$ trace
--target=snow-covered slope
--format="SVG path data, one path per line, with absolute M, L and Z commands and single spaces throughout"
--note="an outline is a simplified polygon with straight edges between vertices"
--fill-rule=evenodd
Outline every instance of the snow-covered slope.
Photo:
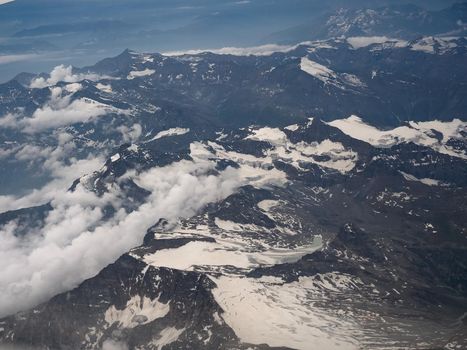
M 334 120 L 328 124 L 339 129 L 346 134 L 356 139 L 367 142 L 376 147 L 390 147 L 397 144 L 410 142 L 424 146 L 429 147 L 438 152 L 465 159 L 467 159 L 466 149 L 457 149 L 450 145 L 448 141 L 459 140 L 464 140 L 467 129 L 467 123 L 457 119 L 450 122 L 435 121 L 425 122 L 409 122 L 406 126 L 401 126 L 391 130 L 381 130 L 364 122 L 362 119 L 356 116 L 352 116 L 346 119 Z

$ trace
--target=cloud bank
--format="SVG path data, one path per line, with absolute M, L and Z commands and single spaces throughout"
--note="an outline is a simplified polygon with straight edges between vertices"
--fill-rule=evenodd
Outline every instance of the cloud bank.
M 228 168 L 217 175 L 212 175 L 214 164 L 207 161 L 188 161 L 184 160 L 162 168 L 155 168 L 134 177 L 135 183 L 151 192 L 149 199 L 136 210 L 128 214 L 121 206 L 125 199 L 116 186 L 100 198 L 79 184 L 75 192 L 56 192 L 51 203 L 53 209 L 45 220 L 42 227 L 38 227 L 30 232 L 26 237 L 16 237 L 17 222 L 10 222 L 0 228 L 0 259 L 2 266 L 0 273 L 0 316 L 4 316 L 33 306 L 48 299 L 53 295 L 73 288 L 82 281 L 91 277 L 132 247 L 139 245 L 147 229 L 161 218 L 172 220 L 193 215 L 208 203 L 218 201 L 230 195 L 242 182 L 236 169 Z M 110 205 L 116 209 L 116 213 L 111 219 L 103 220 L 103 208 Z
M 268 56 L 278 52 L 287 52 L 291 51 L 295 49 L 300 45 L 308 43 L 305 42 L 297 45 L 287 45 L 269 44 L 253 47 L 239 48 L 241 47 L 229 47 L 214 49 L 198 49 L 194 50 L 174 51 L 165 52 L 164 55 L 169 56 L 194 55 L 207 52 L 224 55 L 245 56 Z
M 97 81 L 105 77 L 99 75 L 95 73 L 73 73 L 73 66 L 58 65 L 50 73 L 49 78 L 39 77 L 32 80 L 30 84 L 30 88 L 43 88 L 56 85 L 58 82 L 75 83 L 84 80 L 88 80 Z
M 37 206 L 48 202 L 65 190 L 70 187 L 74 180 L 99 168 L 104 163 L 104 158 L 91 155 L 83 159 L 70 158 L 67 162 L 64 158 L 68 155 L 61 146 L 54 148 L 49 147 L 45 148 L 41 148 L 37 146 L 31 146 L 25 145 L 15 156 L 23 160 L 33 160 L 42 162 L 41 170 L 49 174 L 52 180 L 40 188 L 35 189 L 29 193 L 21 196 L 7 195 L 0 196 L 0 213 L 12 210 Z M 51 157 L 45 159 L 47 155 Z
M 25 133 L 32 134 L 46 130 L 79 123 L 89 122 L 98 117 L 111 113 L 127 114 L 127 112 L 105 104 L 87 98 L 73 99 L 73 94 L 79 87 L 75 82 L 64 88 L 60 87 L 54 87 L 50 88 L 51 93 L 49 101 L 35 110 L 31 117 L 26 117 L 19 114 L 8 114 L 0 119 L 0 128 L 5 128 L 18 129 Z
M 31 118 L 25 118 L 20 122 L 25 126 L 24 131 L 28 133 L 34 133 L 49 129 L 81 122 L 86 122 L 96 117 L 112 112 L 112 108 L 104 104 L 84 98 L 71 101 L 71 95 L 63 95 L 63 89 L 59 87 L 55 87 L 51 89 L 51 97 L 48 103 L 34 112 Z
M 45 145 L 41 143 L 31 143 L 25 142 L 21 144 L 4 145 L 0 147 L 0 162 L 16 162 L 26 169 L 33 169 L 35 176 L 43 176 L 48 179 L 48 183 L 37 188 L 26 194 L 16 195 L 0 195 L 0 213 L 11 210 L 15 210 L 40 205 L 46 203 L 53 199 L 56 195 L 70 187 L 74 180 L 99 168 L 105 162 L 105 158 L 101 154 L 97 155 L 94 152 L 86 154 L 81 150 L 82 144 L 73 137 L 75 136 L 65 130 L 56 130 L 49 136 L 55 139 L 51 145 Z M 16 117 L 12 117 L 15 122 Z M 76 154 L 80 154 L 78 159 Z

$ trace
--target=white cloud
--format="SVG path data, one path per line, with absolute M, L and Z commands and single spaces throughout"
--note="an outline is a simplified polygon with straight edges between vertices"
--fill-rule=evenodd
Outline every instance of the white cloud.
M 407 42 L 401 40 L 390 38 L 383 36 L 373 36 L 369 37 L 350 37 L 346 39 L 349 44 L 355 49 L 357 49 L 370 46 L 370 45 L 377 44 L 389 43 L 393 44 L 397 47 L 403 47 L 407 45 Z
M 31 117 L 25 117 L 14 122 L 14 116 L 8 115 L 0 119 L 0 127 L 20 128 L 24 133 L 35 133 L 50 129 L 82 122 L 87 122 L 91 121 L 95 118 L 112 112 L 121 113 L 126 113 L 111 106 L 86 98 L 72 100 L 73 94 L 66 93 L 66 90 L 59 87 L 53 87 L 51 90 L 51 96 L 49 101 L 43 106 L 38 108 Z
M 45 166 L 53 172 L 56 180 L 41 190 L 24 197 L 11 200 L 0 197 L 0 206 L 22 205 L 26 207 L 44 203 L 44 198 L 51 200 L 52 209 L 43 223 L 36 224 L 27 236 L 15 237 L 14 233 L 17 228 L 14 222 L 0 228 L 0 260 L 2 264 L 0 271 L 0 316 L 27 309 L 61 292 L 72 289 L 84 280 L 93 276 L 108 264 L 113 262 L 123 253 L 140 244 L 148 228 L 161 218 L 174 222 L 192 216 L 209 203 L 218 202 L 234 192 L 238 187 L 248 184 L 258 187 L 281 186 L 286 182 L 286 174 L 276 169 L 265 170 L 261 160 L 252 156 L 225 151 L 222 147 L 213 143 L 205 144 L 195 142 L 190 147 L 192 161 L 182 160 L 160 168 L 154 168 L 139 174 L 134 170 L 115 181 L 121 181 L 130 178 L 139 186 L 151 193 L 135 210 L 129 213 L 124 209 L 125 196 L 115 184 L 107 186 L 109 192 L 100 197 L 88 190 L 80 183 L 73 192 L 63 192 L 71 183 L 86 166 L 90 166 L 96 159 L 90 159 L 83 164 L 76 160 L 69 168 L 62 165 L 67 153 L 67 145 L 74 143 L 69 134 L 57 135 L 61 143 L 56 149 L 26 148 L 20 155 L 26 159 L 39 155 L 48 159 Z M 216 165 L 215 159 L 236 159 L 241 167 L 235 169 L 230 167 L 218 173 L 213 171 Z M 111 218 L 103 217 L 104 207 L 113 206 L 116 212 Z M 68 179 L 68 186 L 64 187 Z
M 218 201 L 232 193 L 240 184 L 239 172 L 235 169 L 228 168 L 218 176 L 210 175 L 214 165 L 206 161 L 182 161 L 162 168 L 155 168 L 137 176 L 134 181 L 151 192 L 149 200 L 132 213 L 127 214 L 121 206 L 120 194 L 115 190 L 100 198 L 78 185 L 76 192 L 66 192 L 54 191 L 52 203 L 53 209 L 46 218 L 44 226 L 26 237 L 18 238 L 14 236 L 15 222 L 0 228 L 0 259 L 2 266 L 0 273 L 0 315 L 4 315 L 28 308 L 51 297 L 56 294 L 72 288 L 85 279 L 91 277 L 122 254 L 140 243 L 148 227 L 163 217 L 172 220 L 191 216 L 208 203 Z M 102 222 L 102 212 L 105 205 L 113 205 L 117 211 L 116 215 L 107 221 Z
M 26 126 L 24 131 L 28 133 L 34 133 L 49 129 L 73 124 L 81 122 L 87 122 L 96 117 L 104 115 L 112 111 L 108 106 L 92 100 L 86 99 L 80 99 L 72 102 L 65 106 L 58 107 L 50 104 L 36 110 L 33 115 L 32 118 L 24 119 Z
M 76 159 L 71 156 L 74 152 L 76 146 L 72 139 L 72 135 L 62 132 L 57 135 L 58 145 L 55 147 L 48 146 L 44 147 L 26 144 L 6 152 L 5 157 L 13 154 L 17 160 L 25 162 L 35 162 L 41 165 L 40 169 L 44 174 L 48 174 L 51 178 L 49 182 L 41 188 L 36 189 L 22 196 L 18 196 L 6 195 L 0 196 L 0 213 L 5 211 L 12 210 L 40 205 L 48 202 L 69 187 L 74 180 L 99 168 L 105 162 L 104 158 L 96 157 L 91 154 L 82 159 Z
M 1 118 L 0 119 L 0 128 L 12 128 L 16 127 L 17 123 L 17 118 L 14 114 L 8 113 L 8 114 Z
M 72 135 L 61 129 L 53 130 L 49 135 L 56 138 L 56 144 L 45 146 L 39 142 L 19 144 L 15 143 L 0 145 L 0 159 L 10 158 L 22 163 L 26 167 L 32 165 L 39 176 L 48 176 L 51 180 L 45 185 L 21 196 L 7 195 L 0 196 L 0 212 L 39 205 L 48 202 L 59 192 L 69 187 L 74 180 L 99 168 L 106 161 L 103 157 L 92 154 L 80 155 L 79 159 L 75 158 L 77 147 Z M 71 101 L 71 95 L 61 95 L 64 91 L 59 87 L 53 87 L 50 100 L 44 107 L 35 111 L 32 117 L 25 117 L 20 114 L 9 114 L 0 119 L 0 128 L 16 128 L 23 132 L 34 133 L 50 128 L 68 125 L 79 121 L 83 122 L 92 120 L 96 117 L 111 112 L 118 112 L 119 110 L 109 106 L 93 103 L 86 100 L 79 100 Z M 141 126 L 136 123 L 132 128 L 128 128 L 128 137 L 135 139 L 141 135 Z
M 72 66 L 59 65 L 54 68 L 51 72 L 49 78 L 46 79 L 42 77 L 37 78 L 32 81 L 30 85 L 31 88 L 42 88 L 55 85 L 59 82 L 75 83 L 86 79 L 88 80 L 97 81 L 105 77 L 99 75 L 95 73 L 80 73 L 74 74 Z
M 136 123 L 132 125 L 134 126 L 129 127 L 122 125 L 116 128 L 122 134 L 123 142 L 126 143 L 135 141 L 139 139 L 142 133 L 142 127 L 140 124 Z
M 18 149 L 17 145 L 15 148 L 15 146 L 8 148 L 6 148 L 2 146 L 1 148 L 0 146 L 0 160 L 8 157 L 15 153 Z
M 62 88 L 57 86 L 50 88 L 51 93 L 50 98 L 44 105 L 36 109 L 30 117 L 23 116 L 21 113 L 15 114 L 10 113 L 0 118 L 0 128 L 5 128 L 18 129 L 25 133 L 32 134 L 46 130 L 60 127 L 82 122 L 83 123 L 91 121 L 98 117 L 111 113 L 128 114 L 128 112 L 96 101 L 88 98 L 72 99 L 73 95 L 76 90 L 72 89 L 71 94 L 69 87 Z
M 20 54 L 18 55 L 0 55 L 0 64 L 6 64 L 16 62 L 23 61 L 38 57 L 40 55 L 34 54 Z
M 235 47 L 228 47 L 216 49 L 197 49 L 193 50 L 177 51 L 165 52 L 164 55 L 169 56 L 194 55 L 207 52 L 224 55 L 245 56 L 251 55 L 256 56 L 268 56 L 274 53 L 279 52 L 287 52 L 291 51 L 295 49 L 300 45 L 308 44 L 306 42 L 295 45 L 287 45 L 269 44 L 260 46 L 243 48 Z

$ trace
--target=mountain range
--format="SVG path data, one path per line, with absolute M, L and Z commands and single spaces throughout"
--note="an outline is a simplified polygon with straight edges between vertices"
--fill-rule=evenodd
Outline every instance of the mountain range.
M 226 0 L 220 1 L 206 0 L 193 2 L 185 0 L 169 1 L 136 0 L 129 3 L 123 0 L 82 0 L 78 3 L 70 0 L 50 0 L 38 2 L 34 0 L 16 0 L 0 5 L 0 28 L 2 35 L 0 46 L 0 81 L 6 81 L 23 71 L 48 71 L 58 64 L 81 66 L 91 64 L 103 58 L 115 55 L 128 47 L 138 51 L 152 52 L 237 46 L 241 47 L 280 42 L 295 43 L 306 40 L 327 39 L 341 35 L 389 35 L 404 39 L 414 39 L 418 36 L 439 35 L 443 34 L 462 35 L 466 21 L 465 14 L 465 4 L 449 0 L 372 0 L 341 1 L 293 0 L 287 2 L 276 0 L 234 1 Z
M 200 49 L 153 53 L 128 50 L 80 68 L 62 63 L 47 73 L 21 73 L 0 86 L 0 311 L 0 347 L 7 349 L 61 350 L 280 349 L 462 349 L 467 347 L 467 104 L 467 41 L 464 35 L 465 5 L 425 10 L 415 6 L 355 7 L 339 10 L 337 1 L 324 21 L 274 33 L 275 44 L 205 50 Z M 47 36 L 57 30 L 73 33 L 87 30 L 85 25 L 42 25 L 13 33 L 14 37 Z M 124 28 L 117 20 L 95 25 L 118 36 L 113 26 Z M 27 0 L 5 4 L 13 11 Z

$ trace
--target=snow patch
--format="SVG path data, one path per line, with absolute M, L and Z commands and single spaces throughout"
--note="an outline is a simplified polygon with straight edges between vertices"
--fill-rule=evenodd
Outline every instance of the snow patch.
M 260 202 L 257 205 L 260 209 L 266 213 L 270 212 L 271 209 L 280 205 L 281 202 L 276 200 L 264 200 Z
M 295 262 L 305 255 L 310 254 L 322 247 L 322 241 L 320 236 L 316 236 L 312 244 L 301 246 L 294 249 L 286 248 L 280 248 L 267 246 L 257 247 L 258 251 L 253 251 L 249 243 L 238 239 L 217 239 L 219 242 L 192 241 L 179 248 L 167 249 L 163 249 L 151 254 L 145 255 L 143 259 L 148 264 L 159 267 L 165 267 L 180 270 L 192 271 L 197 270 L 197 267 L 209 266 L 213 267 L 230 266 L 242 269 L 253 269 L 260 266 L 270 266 L 283 263 L 290 263 Z
M 147 68 L 145 70 L 139 71 L 132 71 L 128 74 L 127 79 L 130 80 L 141 77 L 149 76 L 154 74 L 155 72 L 156 71 L 151 69 Z
M 150 55 L 143 55 L 142 60 L 143 63 L 152 63 L 154 62 L 154 58 Z
M 390 147 L 397 144 L 403 143 L 412 142 L 418 145 L 429 147 L 438 152 L 452 156 L 467 159 L 467 156 L 464 151 L 451 148 L 445 143 L 452 138 L 463 138 L 462 133 L 467 131 L 467 123 L 457 119 L 450 122 L 433 121 L 427 122 L 410 122 L 408 126 L 401 126 L 391 130 L 381 130 L 364 122 L 362 119 L 356 116 L 352 116 L 346 119 L 336 120 L 328 123 L 329 125 L 337 128 L 351 137 L 368 143 L 376 147 Z M 442 140 L 438 140 L 433 130 L 442 134 Z
M 336 170 L 342 173 L 350 172 L 355 166 L 356 162 L 358 159 L 358 154 L 351 150 L 346 149 L 341 143 L 333 142 L 327 139 L 320 143 L 316 142 L 309 144 L 302 142 L 295 145 L 294 146 L 296 152 L 291 152 L 290 154 L 296 167 L 300 167 L 299 161 L 306 161 L 320 165 L 320 166 Z M 321 156 L 328 157 L 330 160 L 315 160 L 312 156 Z
M 284 284 L 279 278 L 264 278 L 259 279 L 228 277 L 224 277 L 212 278 L 218 287 L 213 290 L 214 297 L 225 312 L 222 316 L 225 321 L 242 341 L 253 344 L 267 344 L 273 347 L 287 347 L 302 350 L 309 350 L 312 343 L 315 348 L 324 350 L 345 349 L 359 349 L 358 341 L 352 337 L 352 330 L 358 327 L 341 317 L 325 310 L 316 308 L 309 301 L 309 295 L 318 291 L 320 287 L 312 277 L 308 278 L 301 277 L 298 282 Z M 347 278 L 336 286 L 328 282 L 333 289 L 345 288 Z
M 409 48 L 413 51 L 418 51 L 430 54 L 446 54 L 450 52 L 458 46 L 456 42 L 457 38 L 455 37 L 451 38 L 429 37 L 425 37 L 411 43 Z
M 284 128 L 285 129 L 293 132 L 294 131 L 298 130 L 299 129 L 299 125 L 297 124 L 292 124 L 294 125 L 290 125 Z
M 107 84 L 98 83 L 97 85 L 96 83 L 96 88 L 102 91 L 107 93 L 111 93 L 113 92 L 112 88 L 110 84 L 106 85 Z
M 252 135 L 247 136 L 246 139 L 250 139 L 260 141 L 267 141 L 274 145 L 278 144 L 282 144 L 287 140 L 287 136 L 284 132 L 277 128 L 264 127 L 264 128 L 257 129 L 252 131 Z
M 155 346 L 157 350 L 161 350 L 166 345 L 168 345 L 176 341 L 177 341 L 180 336 L 185 330 L 185 328 L 179 329 L 178 329 L 174 327 L 167 327 L 160 332 L 159 337 L 158 339 L 152 341 L 149 345 L 151 345 Z
M 331 84 L 338 88 L 345 90 L 347 85 L 358 88 L 365 88 L 366 84 L 361 81 L 356 75 L 346 73 L 342 73 L 338 74 L 329 68 L 325 66 L 311 60 L 306 57 L 302 57 L 300 64 L 300 69 L 308 74 L 321 81 L 325 84 Z
M 164 137 L 173 136 L 177 136 L 186 134 L 191 130 L 188 128 L 182 128 L 176 127 L 178 128 L 171 128 L 167 130 L 161 131 L 154 136 L 154 137 L 147 141 L 145 142 L 150 142 Z
M 279 129 L 275 129 L 266 127 L 252 131 L 252 135 L 248 135 L 247 139 L 252 139 L 262 141 L 267 141 L 275 147 L 266 151 L 266 159 L 274 160 L 279 159 L 288 163 L 300 170 L 304 170 L 303 163 L 313 163 L 325 168 L 333 169 L 343 173 L 351 171 L 354 167 L 358 158 L 358 154 L 350 149 L 346 149 L 341 143 L 333 142 L 328 139 L 322 141 L 321 143 L 315 142 L 309 144 L 304 142 L 294 144 L 288 140 L 287 135 Z M 321 156 L 323 159 L 316 158 Z M 313 119 L 309 122 L 312 123 Z
M 112 156 L 111 156 L 110 160 L 111 158 L 111 162 L 115 162 L 119 160 L 121 158 L 119 153 L 116 154 Z
M 316 62 L 312 61 L 306 57 L 302 57 L 300 64 L 300 69 L 306 73 L 318 79 L 326 84 L 332 80 L 337 78 L 337 74 L 330 69 Z
M 108 308 L 105 313 L 105 320 L 110 327 L 112 325 L 117 322 L 119 328 L 134 328 L 134 327 L 152 322 L 157 319 L 165 317 L 170 310 L 170 305 L 162 303 L 157 299 L 152 300 L 144 296 L 142 297 L 138 295 L 132 297 L 127 303 L 124 309 L 120 310 L 113 305 Z
M 212 142 L 208 142 L 207 145 L 200 142 L 195 142 L 190 145 L 190 156 L 196 160 L 204 160 L 227 159 L 239 164 L 238 175 L 242 182 L 259 188 L 271 186 L 283 186 L 287 181 L 286 173 L 275 168 L 272 159 L 268 157 L 259 158 L 249 154 L 238 153 L 233 151 L 227 151 L 219 144 Z
M 428 186 L 438 186 L 442 183 L 438 180 L 428 178 L 424 178 L 420 179 L 410 174 L 400 171 L 399 171 L 407 181 L 419 182 L 424 184 Z
M 355 49 L 358 49 L 370 46 L 374 44 L 392 43 L 393 44 L 397 47 L 403 47 L 407 45 L 407 42 L 401 40 L 389 38 L 385 36 L 372 36 L 370 37 L 350 37 L 346 39 L 349 44 Z

